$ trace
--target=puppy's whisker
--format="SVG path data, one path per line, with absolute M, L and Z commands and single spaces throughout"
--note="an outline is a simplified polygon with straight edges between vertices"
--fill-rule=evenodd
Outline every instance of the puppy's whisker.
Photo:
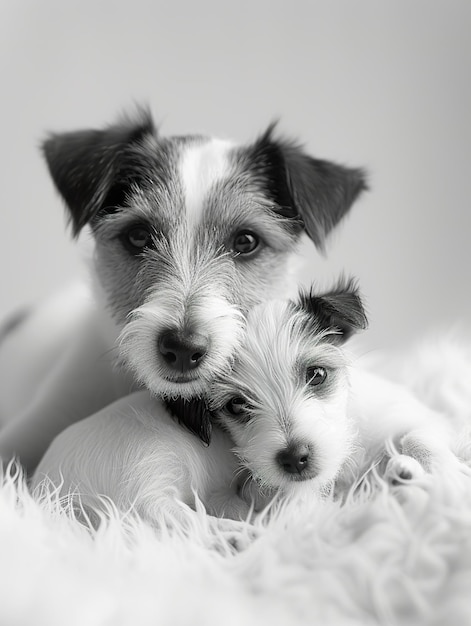
M 236 470 L 234 474 L 234 479 L 238 484 L 239 480 L 239 479 L 243 478 L 241 485 L 243 488 L 251 479 L 251 475 L 247 472 L 247 468 L 242 465 L 240 465 Z

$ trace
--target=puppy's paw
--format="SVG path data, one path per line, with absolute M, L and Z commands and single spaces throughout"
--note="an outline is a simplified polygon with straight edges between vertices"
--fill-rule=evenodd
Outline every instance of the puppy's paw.
M 400 442 L 400 447 L 402 454 L 408 457 L 411 457 L 417 461 L 426 471 L 430 471 L 433 462 L 438 456 L 438 449 L 432 451 L 432 446 L 424 441 L 420 435 L 414 432 L 410 432 L 403 436 Z M 435 443 L 435 448 L 438 448 Z
M 421 478 L 425 474 L 425 470 L 419 462 L 411 456 L 400 454 L 392 457 L 387 463 L 384 475 L 386 482 L 394 486 L 406 484 L 411 481 Z

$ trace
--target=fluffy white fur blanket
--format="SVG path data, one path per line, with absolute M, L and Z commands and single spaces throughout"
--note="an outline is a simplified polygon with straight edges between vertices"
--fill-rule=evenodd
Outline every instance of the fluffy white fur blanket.
M 301 623 L 328 626 L 386 624 L 471 625 L 471 474 L 466 466 L 455 476 L 430 475 L 418 484 L 390 489 L 372 472 L 364 488 L 343 506 L 334 501 L 311 501 L 278 510 L 270 519 L 261 519 L 254 525 L 210 520 L 202 511 L 188 513 L 187 530 L 177 529 L 158 534 L 140 522 L 116 514 L 94 534 L 68 516 L 53 501 L 38 503 L 31 498 L 21 479 L 4 478 L 0 491 L 0 541 L 1 577 L 0 625 L 9 626 L 89 626 L 206 625 L 287 625 Z M 468 416 L 471 425 L 471 352 L 447 340 L 439 345 L 428 344 L 407 363 L 406 380 L 427 401 L 453 416 Z M 468 459 L 471 439 L 463 432 L 459 448 Z

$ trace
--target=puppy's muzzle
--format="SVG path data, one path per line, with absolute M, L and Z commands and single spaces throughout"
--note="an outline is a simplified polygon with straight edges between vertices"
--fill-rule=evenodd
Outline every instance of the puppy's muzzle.
M 284 473 L 289 474 L 292 480 L 304 480 L 312 478 L 316 472 L 312 449 L 308 445 L 300 443 L 292 443 L 284 449 L 279 451 L 276 456 L 276 461 L 278 465 Z
M 203 335 L 192 331 L 188 329 L 181 331 L 173 329 L 167 329 L 158 338 L 158 352 L 165 365 L 172 371 L 180 374 L 184 374 L 199 367 L 203 361 L 209 347 L 209 339 Z

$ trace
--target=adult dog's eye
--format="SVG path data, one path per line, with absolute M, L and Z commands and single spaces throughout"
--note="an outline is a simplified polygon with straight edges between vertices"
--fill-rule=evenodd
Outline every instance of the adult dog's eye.
M 240 231 L 235 234 L 232 247 L 233 251 L 241 255 L 248 255 L 253 253 L 259 248 L 260 244 L 260 240 L 258 236 L 254 233 L 250 231 Z
M 241 417 L 245 415 L 247 410 L 247 403 L 245 399 L 241 397 L 234 397 L 226 403 L 225 408 L 230 415 L 235 416 L 241 416 Z
M 133 253 L 136 254 L 151 246 L 152 238 L 149 227 L 142 225 L 138 225 L 130 228 L 123 233 L 123 240 L 128 249 Z
M 306 375 L 306 383 L 311 386 L 315 387 L 320 385 L 324 383 L 327 377 L 327 373 L 326 369 L 320 366 L 313 366 L 307 368 Z

